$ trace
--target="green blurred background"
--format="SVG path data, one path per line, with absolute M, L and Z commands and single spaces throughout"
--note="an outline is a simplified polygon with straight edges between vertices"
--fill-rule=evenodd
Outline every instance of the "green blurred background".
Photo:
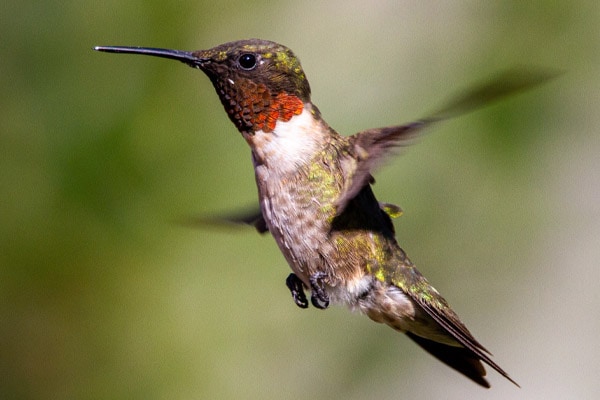
M 0 4 L 0 399 L 221 399 L 379 398 L 594 399 L 600 394 L 599 294 L 600 221 L 600 6 L 597 1 L 465 1 L 461 2 L 267 1 L 119 1 L 21 1 Z M 256 203 L 256 193 L 248 148 L 227 118 L 208 80 L 200 73 L 173 61 L 92 52 L 93 45 L 139 45 L 193 50 L 251 36 L 274 40 L 290 46 L 300 57 L 313 89 L 313 98 L 330 124 L 342 133 L 410 121 L 436 108 L 451 94 L 513 65 L 534 65 L 562 69 L 567 73 L 549 84 L 441 126 L 376 174 L 378 198 L 401 205 L 406 214 L 396 221 L 399 242 L 506 370 L 523 386 L 519 390 L 491 371 L 492 390 L 486 392 L 425 354 L 400 334 L 340 308 L 302 311 L 294 305 L 283 282 L 289 270 L 271 238 L 247 229 L 188 229 L 175 223 L 182 218 L 245 208 Z

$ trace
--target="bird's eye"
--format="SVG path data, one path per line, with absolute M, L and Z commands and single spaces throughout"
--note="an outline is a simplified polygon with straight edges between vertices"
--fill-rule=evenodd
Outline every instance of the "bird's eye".
M 250 70 L 255 68 L 257 64 L 256 56 L 255 55 L 250 53 L 245 53 L 247 54 L 243 54 L 239 57 L 238 62 L 241 68 L 246 70 Z

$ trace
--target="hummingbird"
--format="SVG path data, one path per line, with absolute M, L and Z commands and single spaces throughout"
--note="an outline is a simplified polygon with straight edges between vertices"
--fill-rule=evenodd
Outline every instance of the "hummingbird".
M 396 241 L 392 218 L 403 212 L 398 206 L 377 201 L 372 188 L 374 181 L 372 173 L 396 149 L 408 145 L 426 128 L 438 122 L 533 85 L 547 79 L 534 74 L 514 75 L 476 88 L 430 116 L 407 124 L 367 130 L 343 137 L 326 123 L 319 110 L 311 101 L 311 88 L 299 60 L 288 47 L 268 40 L 250 39 L 226 43 L 207 50 L 185 51 L 143 47 L 99 46 L 93 49 L 104 52 L 140 54 L 177 60 L 202 71 L 211 81 L 228 116 L 250 148 L 261 210 L 255 216 L 240 218 L 241 222 L 253 224 L 260 233 L 271 233 L 292 271 L 285 281 L 297 306 L 307 308 L 309 303 L 305 290 L 310 290 L 310 304 L 323 310 L 331 304 L 344 305 L 402 333 L 436 358 L 485 388 L 489 387 L 483 362 L 514 384 L 520 386 L 491 358 L 491 354 L 477 341 L 440 293 L 426 280 Z

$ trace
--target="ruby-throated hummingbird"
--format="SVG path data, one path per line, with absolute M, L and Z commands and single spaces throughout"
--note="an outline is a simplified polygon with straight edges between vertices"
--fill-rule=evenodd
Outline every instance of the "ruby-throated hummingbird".
M 409 124 L 363 131 L 349 137 L 341 136 L 324 121 L 318 109 L 311 101 L 309 83 L 297 57 L 286 47 L 270 41 L 251 39 L 222 44 L 211 49 L 192 52 L 140 47 L 94 47 L 99 51 L 148 55 L 174 59 L 204 72 L 212 82 L 229 117 L 250 146 L 261 210 L 254 222 L 259 231 L 270 232 L 293 271 L 285 281 L 297 305 L 303 308 L 309 307 L 304 288 L 311 289 L 311 304 L 324 310 L 330 303 L 343 304 L 403 333 L 438 359 L 484 387 L 489 387 L 482 361 L 516 384 L 490 357 L 490 353 L 476 340 L 444 299 L 419 272 L 396 241 L 391 217 L 400 211 L 398 207 L 378 202 L 372 191 L 372 170 L 395 148 L 406 145 L 428 125 L 544 80 L 532 75 L 493 82 L 476 89 L 432 116 Z

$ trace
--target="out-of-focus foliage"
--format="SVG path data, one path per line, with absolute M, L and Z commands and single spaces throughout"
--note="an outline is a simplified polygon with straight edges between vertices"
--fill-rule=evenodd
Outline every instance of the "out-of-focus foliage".
M 73 1 L 51 2 L 25 0 L 0 4 L 0 399 L 397 398 L 473 398 L 484 395 L 481 389 L 434 360 L 397 333 L 340 309 L 302 311 L 294 305 L 283 283 L 289 269 L 270 238 L 249 230 L 189 229 L 176 223 L 183 218 L 244 208 L 256 201 L 248 149 L 224 114 L 208 80 L 198 72 L 171 61 L 93 52 L 93 45 L 138 45 L 187 49 L 204 48 L 235 39 L 258 37 L 285 43 L 299 55 L 312 86 L 314 100 L 329 123 L 344 133 L 417 119 L 443 104 L 449 95 L 511 66 L 530 65 L 561 69 L 567 73 L 547 85 L 441 126 L 378 173 L 376 191 L 382 200 L 400 204 L 406 213 L 396 221 L 399 242 L 506 370 L 524 387 L 520 391 L 492 372 L 490 398 L 596 398 L 600 392 L 598 331 L 600 231 L 600 7 L 596 1 L 380 2 L 349 1 L 261 2 L 109 2 Z

